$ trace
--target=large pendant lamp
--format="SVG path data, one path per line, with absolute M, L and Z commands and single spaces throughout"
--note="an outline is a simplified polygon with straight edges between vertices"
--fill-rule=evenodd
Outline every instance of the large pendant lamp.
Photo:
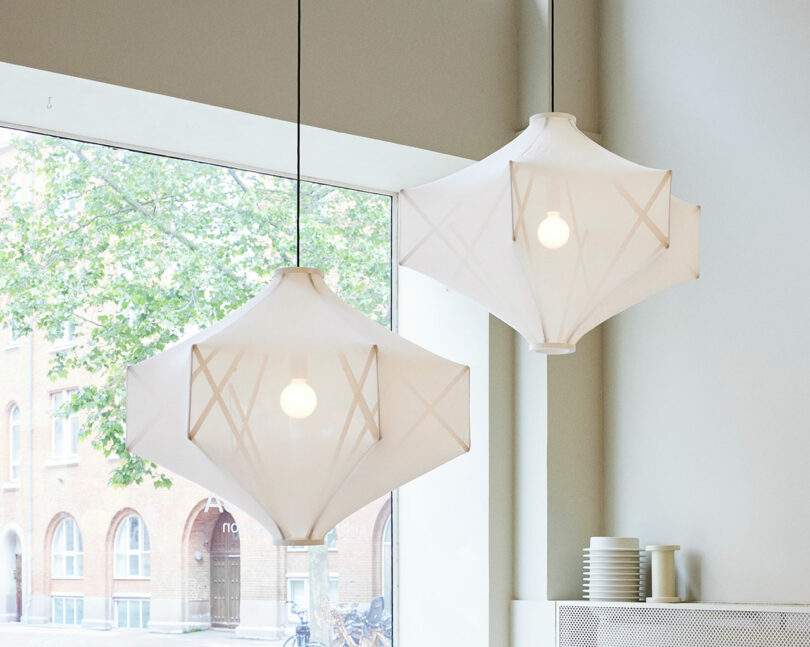
M 506 146 L 481 161 L 441 180 L 400 192 L 400 264 L 419 271 L 476 300 L 526 338 L 532 350 L 548 354 L 571 354 L 582 336 L 607 318 L 669 286 L 699 276 L 699 207 L 670 197 L 671 172 L 637 165 L 602 148 L 577 129 L 574 116 L 562 113 L 546 113 L 533 116 L 527 129 Z
M 199 484 L 249 514 L 271 532 L 277 544 L 290 545 L 322 544 L 326 533 L 341 520 L 381 496 L 470 449 L 469 368 L 441 358 L 405 340 L 349 307 L 325 284 L 321 270 L 295 267 L 277 270 L 268 286 L 260 295 L 209 328 L 127 370 L 127 449 Z M 298 216 L 300 222 L 300 7 L 299 1 Z

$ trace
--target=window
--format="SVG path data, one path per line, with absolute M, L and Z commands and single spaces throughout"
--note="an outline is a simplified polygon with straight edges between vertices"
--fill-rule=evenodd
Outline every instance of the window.
M 75 390 L 68 390 L 52 394 L 52 405 L 53 409 L 52 420 L 53 435 L 52 440 L 52 455 L 54 459 L 66 459 L 78 457 L 78 449 L 79 421 L 76 413 L 67 414 L 63 409 L 68 404 Z
M 54 596 L 52 599 L 52 610 L 53 624 L 60 625 L 81 625 L 83 618 L 83 598 L 76 596 Z
M 9 482 L 19 482 L 20 476 L 20 453 L 21 431 L 21 416 L 19 407 L 15 403 L 12 407 L 9 414 Z
M 54 346 L 59 347 L 71 346 L 75 340 L 75 323 L 72 321 L 68 321 L 64 323 L 61 337 L 54 342 Z
M 189 482 L 169 474 L 176 486 L 169 490 L 153 488 L 146 473 L 143 486 L 124 490 L 129 511 L 118 516 L 120 496 L 108 496 L 105 488 L 142 474 L 135 459 L 108 464 L 91 455 L 99 448 L 117 457 L 125 424 L 125 365 L 143 360 L 182 337 L 212 324 L 262 291 L 277 268 L 296 263 L 295 183 L 288 178 L 28 133 L 20 134 L 0 127 L 0 203 L 13 207 L 0 209 L 0 251 L 15 250 L 14 241 L 24 240 L 31 254 L 0 253 L 0 320 L 42 323 L 53 342 L 34 358 L 34 380 L 41 385 L 51 376 L 59 380 L 55 389 L 78 388 L 83 401 L 79 416 L 65 414 L 71 392 L 53 394 L 52 466 L 76 464 L 80 431 L 95 441 L 82 444 L 82 461 L 97 464 L 99 469 L 68 468 L 66 476 L 75 492 L 89 493 L 99 513 L 114 521 L 107 538 L 117 596 L 111 609 L 115 626 L 144 627 L 150 611 L 147 592 L 147 579 L 181 591 L 195 584 L 188 579 L 211 577 L 203 534 L 193 552 L 200 552 L 199 571 L 158 566 L 186 559 L 181 532 L 148 536 L 155 523 L 187 517 Z M 351 305 L 383 326 L 392 323 L 392 196 L 313 182 L 302 182 L 301 263 L 321 268 L 329 285 Z M 380 509 L 390 503 L 386 495 L 350 517 L 326 536 L 327 560 L 317 563 L 318 577 L 334 602 L 355 603 L 364 608 L 382 594 L 379 557 Z M 305 547 L 265 566 L 267 579 L 282 583 L 256 593 L 262 602 L 280 610 L 288 596 L 287 575 L 304 574 L 289 581 L 298 602 L 309 605 L 311 558 Z M 96 596 L 91 560 L 103 560 L 88 543 L 88 571 L 80 589 L 66 582 L 50 592 L 66 598 L 70 591 Z M 249 533 L 252 545 L 240 562 L 243 572 L 256 567 L 253 556 L 276 550 L 268 533 Z M 51 469 L 34 494 L 46 501 L 59 501 L 66 493 L 55 473 Z M 146 526 L 136 512 L 159 509 L 163 515 Z M 312 609 L 313 621 L 329 623 L 329 609 Z M 0 469 L 5 469 L 4 424 L 0 424 Z M 56 550 L 68 573 L 68 550 Z M 155 553 L 156 571 L 151 578 L 151 553 Z M 80 538 L 91 529 L 83 519 Z M 4 402 L 19 401 L 8 391 Z M 61 503 L 57 509 L 75 510 Z
M 71 518 L 66 518 L 60 522 L 54 535 L 52 547 L 52 578 L 70 578 L 83 576 L 83 553 L 81 536 L 77 523 Z
M 115 611 L 116 617 L 115 622 L 117 628 L 142 629 L 146 629 L 150 616 L 150 600 L 141 598 L 117 598 L 115 601 Z
M 309 610 L 310 597 L 309 584 L 309 576 L 306 574 L 293 574 L 287 576 L 287 600 L 292 603 L 299 609 Z M 332 604 L 338 604 L 339 600 L 339 577 L 335 574 L 330 574 L 328 581 L 329 592 L 328 590 L 329 599 Z M 297 622 L 298 617 L 293 614 L 291 605 L 289 614 L 291 622 Z
M 6 348 L 9 349 L 18 348 L 19 344 L 20 337 L 13 327 L 14 326 L 9 326 L 8 331 L 8 342 Z
M 128 579 L 149 578 L 151 573 L 150 562 L 150 544 L 147 529 L 142 519 L 134 514 L 124 519 L 120 524 L 116 532 L 114 543 L 115 560 L 114 567 L 114 577 L 120 579 Z
M 382 591 L 385 602 L 385 609 L 388 610 L 392 609 L 393 595 L 393 580 L 392 525 L 392 518 L 389 513 L 383 529 L 381 544 L 381 575 Z

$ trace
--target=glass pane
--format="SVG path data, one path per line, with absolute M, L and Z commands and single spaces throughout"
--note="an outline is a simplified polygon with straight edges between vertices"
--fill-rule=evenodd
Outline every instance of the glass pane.
M 53 600 L 54 616 L 53 620 L 55 624 L 64 624 L 64 609 L 63 598 L 55 597 Z
M 391 319 L 391 252 L 390 248 L 391 228 L 391 198 L 386 196 L 317 184 L 302 184 L 301 249 L 303 265 L 322 269 L 327 283 L 349 304 L 382 325 L 389 326 Z
M 147 358 L 173 342 L 222 318 L 263 289 L 275 269 L 295 263 L 295 183 L 289 179 L 0 129 L 0 221 L 0 247 L 24 237 L 33 254 L 9 260 L 0 254 L 0 274 L 12 273 L 18 295 L 0 292 L 0 320 L 9 313 L 35 321 L 54 321 L 48 336 L 62 336 L 66 312 L 80 312 L 97 323 L 75 329 L 83 343 L 58 349 L 44 343 L 45 352 L 34 355 L 34 419 L 66 404 L 66 388 L 93 389 L 83 393 L 89 407 L 78 416 L 53 417 L 52 428 L 41 429 L 41 442 L 60 458 L 78 450 L 75 434 L 79 426 L 114 451 L 108 462 L 89 442 L 82 448 L 92 459 L 62 471 L 81 498 L 64 498 L 64 488 L 41 460 L 34 462 L 35 494 L 44 506 L 79 515 L 84 524 L 72 534 L 72 551 L 54 558 L 54 566 L 65 570 L 69 554 L 74 574 L 83 574 L 81 531 L 101 543 L 113 520 L 121 520 L 115 531 L 113 578 L 151 577 L 150 527 L 137 520 L 139 513 L 161 525 L 154 576 L 164 590 L 189 591 L 211 579 L 212 528 L 221 509 L 199 512 L 195 505 L 210 494 L 174 475 L 172 489 L 154 489 L 147 475 L 142 486 L 113 491 L 109 473 L 125 481 L 139 464 L 113 459 L 124 429 L 125 377 L 121 367 Z M 391 320 L 391 197 L 306 182 L 302 183 L 301 261 L 323 269 L 328 283 L 361 312 L 386 326 Z M 260 620 L 269 626 L 287 625 L 286 600 L 293 595 L 299 604 L 319 614 L 322 627 L 331 620 L 329 605 L 355 604 L 362 612 L 390 586 L 390 550 L 383 550 L 381 535 L 389 500 L 387 495 L 338 525 L 317 561 L 306 547 L 282 552 L 284 559 L 271 559 L 262 566 L 265 581 L 281 583 L 252 592 L 242 587 L 245 598 L 256 596 L 268 614 Z M 247 555 L 276 555 L 270 534 L 252 530 L 223 548 L 241 554 L 242 579 L 255 562 Z M 92 576 L 90 565 L 86 581 L 53 587 L 103 598 L 109 584 Z M 57 376 L 53 387 L 64 390 L 50 397 L 48 372 L 62 359 L 88 369 Z M 217 576 L 230 586 L 241 574 L 227 561 Z M 127 197 L 150 208 L 153 221 L 130 212 Z M 36 529 L 31 541 L 43 551 L 47 520 Z M 137 583 L 120 581 L 112 591 L 147 591 Z M 49 249 L 58 252 L 58 264 L 35 264 Z M 149 602 L 136 602 L 142 626 L 147 622 Z M 198 600 L 210 606 L 212 589 L 203 585 Z M 122 499 L 130 507 L 135 519 L 120 519 Z M 20 440 L 27 437 L 28 410 L 20 419 Z M 116 622 L 128 627 L 130 613 L 128 604 Z M 3 390 L 0 401 L 11 402 L 19 395 Z M 47 331 L 35 329 L 32 340 L 41 343 Z M 92 548 L 92 558 L 103 566 L 104 555 Z M 92 506 L 94 514 L 86 520 L 81 506 Z M 104 177 L 116 179 L 118 191 L 104 182 Z M 81 159 L 69 147 L 81 146 Z M 310 591 L 323 598 L 312 604 Z M 312 637 L 328 644 L 328 635 Z M 281 642 L 294 632 L 285 628 Z M 287 579 L 299 580 L 287 590 Z M 238 612 L 226 607 L 223 616 Z
M 64 538 L 64 547 L 65 551 L 69 552 L 74 550 L 74 524 L 72 520 L 66 518 L 60 525 L 59 530 L 63 532 L 61 533 Z
M 54 426 L 53 447 L 53 457 L 62 457 L 64 453 L 63 418 L 55 418 L 53 422 Z
M 76 618 L 77 624 L 81 624 L 83 620 L 83 599 L 79 597 L 76 601 Z
M 54 577 L 63 577 L 66 573 L 65 556 L 62 554 L 55 553 L 53 557 L 53 563 Z
M 21 427 L 19 407 L 15 405 L 12 409 L 10 417 L 10 461 L 12 469 L 11 481 L 17 480 L 14 475 L 15 463 L 19 462 L 20 448 L 20 435 Z
M 75 624 L 74 612 L 75 613 L 75 598 L 64 598 L 64 606 L 65 624 Z
M 140 628 L 141 624 L 140 613 L 140 606 L 137 600 L 131 600 L 129 606 L 129 628 Z
M 54 553 L 64 553 L 64 536 L 65 528 L 64 523 L 60 523 L 57 527 L 54 537 L 53 548 L 54 546 Z
M 115 570 L 114 568 L 115 577 L 125 577 L 128 575 L 127 570 L 127 556 L 119 553 L 115 555 Z
M 70 417 L 70 454 L 75 456 L 78 452 L 79 421 L 76 415 Z
M 291 600 L 297 606 L 306 608 L 308 605 L 308 601 L 306 591 L 306 584 L 304 580 L 291 580 L 290 583 Z
M 150 618 L 150 601 L 147 600 L 142 602 L 142 627 L 146 629 Z
M 115 553 L 125 553 L 128 549 L 129 533 L 128 524 L 128 520 L 126 520 L 120 524 L 116 532 L 115 545 Z
M 139 519 L 136 517 L 130 517 L 129 520 L 129 548 L 137 551 L 140 547 L 139 542 Z
M 74 571 L 75 566 L 74 557 L 71 555 L 66 555 L 65 558 L 64 574 L 68 576 L 72 576 L 75 574 Z
M 116 602 L 117 626 L 120 628 L 124 628 L 127 627 L 127 621 L 128 617 L 127 608 L 127 600 L 118 599 Z

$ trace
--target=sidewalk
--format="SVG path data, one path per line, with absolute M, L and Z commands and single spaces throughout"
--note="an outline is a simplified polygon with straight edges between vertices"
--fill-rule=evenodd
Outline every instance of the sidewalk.
M 147 631 L 123 630 L 98 631 L 76 628 L 28 625 L 13 623 L 2 623 L 0 627 L 0 644 L 4 647 L 151 647 L 155 646 L 232 647 L 251 647 L 255 645 L 265 647 L 281 647 L 283 641 L 250 640 L 237 638 L 231 630 L 211 630 L 180 634 L 167 634 L 151 633 Z

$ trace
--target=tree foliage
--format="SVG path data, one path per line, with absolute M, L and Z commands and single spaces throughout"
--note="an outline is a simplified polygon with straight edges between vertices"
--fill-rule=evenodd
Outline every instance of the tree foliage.
M 0 168 L 0 318 L 19 335 L 36 330 L 52 341 L 61 338 L 66 325 L 74 324 L 78 342 L 54 355 L 49 370 L 53 380 L 76 372 L 90 376 L 89 385 L 78 390 L 66 407 L 70 411 L 83 413 L 81 434 L 106 455 L 122 458 L 109 477 L 112 484 L 125 485 L 151 479 L 157 487 L 169 487 L 170 479 L 158 466 L 126 452 L 124 441 L 126 366 L 146 359 L 186 335 L 209 325 L 260 292 L 276 268 L 295 264 L 295 182 L 284 178 L 44 136 L 21 136 L 13 139 L 10 162 Z M 390 319 L 390 197 L 311 183 L 302 183 L 301 264 L 323 268 L 328 283 L 350 304 L 386 326 Z

